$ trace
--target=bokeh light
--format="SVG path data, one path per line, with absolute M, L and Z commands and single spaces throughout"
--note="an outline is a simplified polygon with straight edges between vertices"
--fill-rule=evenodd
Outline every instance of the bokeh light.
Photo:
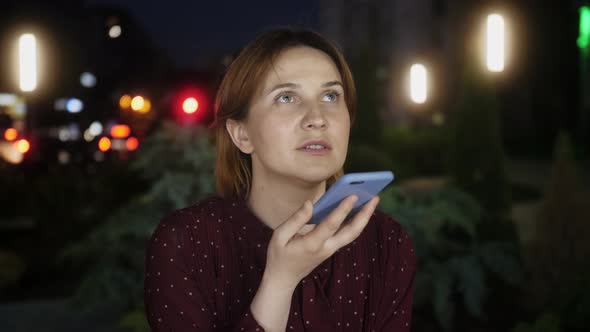
M 132 110 L 136 111 L 140 111 L 145 105 L 145 101 L 143 97 L 141 96 L 135 96 L 131 101 L 131 106 Z
M 133 151 L 137 149 L 139 144 L 139 142 L 137 138 L 133 137 L 129 137 L 126 141 L 126 147 L 129 151 Z
M 108 33 L 109 37 L 114 39 L 120 37 L 122 33 L 122 29 L 120 25 L 114 25 L 109 29 Z
M 191 114 L 197 111 L 199 105 L 198 101 L 194 98 L 193 97 L 189 97 L 184 100 L 182 106 L 183 111 L 188 114 Z
M 80 78 L 80 82 L 82 86 L 89 88 L 94 87 L 96 84 L 96 79 L 95 75 L 89 72 L 85 72 L 81 74 Z
M 14 143 L 15 144 L 15 148 L 21 153 L 24 154 L 30 150 L 30 144 L 26 139 L 22 139 Z
M 492 72 L 501 72 L 504 70 L 505 46 L 505 28 L 504 19 L 501 15 L 495 14 L 490 14 L 487 19 L 486 53 L 488 70 Z
M 111 129 L 110 133 L 113 138 L 125 138 L 129 136 L 130 134 L 130 130 L 129 126 L 125 125 L 114 125 Z
M 111 140 L 107 137 L 103 137 L 99 140 L 98 145 L 98 147 L 101 152 L 105 152 L 109 150 L 111 146 Z
M 418 104 L 422 104 L 426 102 L 428 93 L 427 88 L 427 71 L 425 66 L 421 64 L 415 64 L 411 66 L 410 75 L 410 90 L 411 98 L 413 102 Z
M 8 141 L 14 141 L 18 136 L 18 131 L 14 128 L 9 128 L 5 130 L 4 134 L 4 138 Z
M 35 90 L 37 86 L 37 52 L 36 39 L 33 34 L 23 34 L 19 40 L 19 67 L 20 85 L 20 89 L 25 92 L 29 92 Z

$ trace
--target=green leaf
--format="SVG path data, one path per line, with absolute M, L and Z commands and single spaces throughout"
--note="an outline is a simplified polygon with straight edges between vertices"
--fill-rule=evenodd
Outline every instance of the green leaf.
M 517 285 L 522 283 L 524 279 L 523 272 L 521 266 L 509 249 L 509 245 L 505 243 L 495 242 L 481 244 L 477 249 L 477 253 L 486 267 L 506 282 L 513 285 Z
M 433 299 L 434 310 L 438 321 L 445 331 L 451 330 L 453 324 L 454 306 L 451 296 L 452 295 L 453 277 L 451 272 L 442 266 L 436 270 L 438 273 L 433 281 L 434 290 Z
M 482 307 L 486 293 L 484 268 L 482 264 L 477 257 L 473 255 L 452 258 L 449 263 L 458 282 L 458 290 L 462 293 L 465 306 L 470 313 L 478 317 L 483 317 Z
M 128 312 L 121 317 L 119 324 L 121 327 L 129 329 L 135 332 L 150 332 L 150 327 L 148 323 L 143 310 L 133 310 L 135 311 Z

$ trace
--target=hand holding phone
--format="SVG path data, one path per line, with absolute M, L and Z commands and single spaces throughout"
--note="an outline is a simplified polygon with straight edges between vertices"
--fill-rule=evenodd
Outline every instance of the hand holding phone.
M 378 172 L 348 173 L 339 178 L 314 205 L 313 210 L 313 215 L 307 224 L 319 224 L 329 215 L 331 211 L 335 209 L 342 200 L 351 195 L 356 195 L 358 199 L 347 218 L 349 218 L 359 210 L 373 197 L 383 190 L 394 178 L 392 171 L 380 171 Z

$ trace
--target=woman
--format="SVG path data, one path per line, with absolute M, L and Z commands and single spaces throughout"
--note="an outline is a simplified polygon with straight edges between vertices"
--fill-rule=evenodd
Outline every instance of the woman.
M 385 214 L 374 210 L 380 198 L 375 197 L 346 224 L 342 223 L 355 201 L 356 196 L 349 196 L 319 225 L 306 225 L 312 214 L 312 205 L 343 172 L 351 124 L 355 111 L 356 95 L 351 73 L 342 55 L 333 44 L 314 32 L 277 29 L 260 36 L 243 50 L 230 66 L 219 88 L 216 101 L 216 126 L 217 148 L 216 177 L 218 194 L 171 214 L 162 220 L 152 236 L 146 258 L 145 299 L 148 322 L 155 331 L 409 331 L 416 259 L 411 240 L 399 224 Z

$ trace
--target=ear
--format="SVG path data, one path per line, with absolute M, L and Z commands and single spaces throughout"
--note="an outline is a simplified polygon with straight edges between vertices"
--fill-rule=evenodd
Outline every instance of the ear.
M 238 121 L 230 119 L 226 120 L 226 129 L 231 138 L 233 142 L 240 151 L 247 154 L 251 154 L 254 149 L 249 138 L 247 130 L 243 122 Z

